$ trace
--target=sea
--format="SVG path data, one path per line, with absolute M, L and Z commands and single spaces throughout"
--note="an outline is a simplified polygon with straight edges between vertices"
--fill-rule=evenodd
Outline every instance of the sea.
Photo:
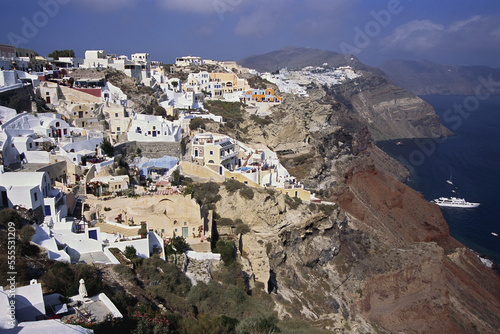
M 462 96 L 420 96 L 427 102 L 434 107 L 443 124 L 454 132 L 455 136 L 437 140 L 427 139 L 377 142 L 378 146 L 390 155 L 404 163 L 410 170 L 412 175 L 407 184 L 424 195 L 427 200 L 453 196 L 463 198 L 470 202 L 480 202 L 480 207 L 467 209 L 457 208 L 440 208 L 449 226 L 451 236 L 483 257 L 492 261 L 498 270 L 500 266 L 500 103 L 500 94 L 488 97 Z M 497 233 L 498 237 L 491 233 Z

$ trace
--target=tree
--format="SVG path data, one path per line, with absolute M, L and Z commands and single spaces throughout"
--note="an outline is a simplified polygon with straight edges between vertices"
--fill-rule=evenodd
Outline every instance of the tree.
M 172 245 L 175 250 L 180 254 L 190 249 L 190 247 L 188 243 L 186 241 L 184 237 L 180 236 L 177 236 L 172 239 Z
M 66 50 L 56 50 L 49 54 L 48 53 L 48 57 L 52 57 L 54 60 L 58 60 L 60 56 L 61 57 L 75 57 L 75 53 L 74 50 L 70 49 L 72 50 L 64 49 Z
M 222 259 L 225 266 L 228 266 L 235 262 L 235 257 L 236 249 L 233 241 L 231 241 L 219 240 L 216 245 L 216 247 L 213 251 L 213 253 L 220 253 Z
M 137 256 L 136 253 L 137 253 L 135 247 L 133 246 L 126 246 L 125 248 L 124 255 L 129 259 L 135 258 Z
M 110 157 L 110 158 L 114 156 L 114 147 L 111 143 L 109 139 L 106 137 L 105 137 L 102 142 L 100 146 L 101 150 L 106 154 L 106 156 Z

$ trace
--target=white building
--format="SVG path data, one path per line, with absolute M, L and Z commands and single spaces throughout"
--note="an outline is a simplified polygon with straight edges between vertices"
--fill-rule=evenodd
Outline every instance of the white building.
M 136 114 L 133 118 L 128 133 L 128 141 L 151 142 L 176 142 L 181 140 L 182 135 L 181 122 L 179 121 L 169 121 L 161 116 L 156 116 L 141 114 Z
M 12 208 L 15 206 L 19 206 L 29 210 L 41 210 L 45 219 L 54 222 L 60 222 L 67 215 L 67 208 L 64 194 L 58 190 L 52 189 L 48 173 L 44 172 L 8 172 L 0 174 L 0 189 L 1 199 L 0 203 L 2 208 Z
M 17 89 L 23 87 L 23 84 L 19 78 L 17 74 L 17 71 L 11 70 L 13 71 L 6 71 L 0 70 L 0 92 L 8 91 L 13 89 Z
M 171 90 L 164 90 L 167 100 L 161 102 L 167 102 L 167 106 L 170 106 L 174 108 L 181 109 L 204 109 L 203 103 L 204 99 L 204 93 L 186 92 L 179 92 Z
M 85 63 L 83 58 L 73 57 L 60 57 L 56 60 L 49 58 L 48 59 L 52 64 L 60 68 L 78 68 Z
M 49 114 L 51 113 L 42 114 L 38 117 L 24 112 L 15 116 L 4 123 L 0 125 L 0 140 L 1 158 L 3 165 L 8 166 L 15 163 L 27 162 L 40 163 L 48 163 L 50 153 L 45 150 L 44 142 L 48 142 L 54 144 L 62 138 L 70 136 L 70 126 L 63 120 L 59 114 Z
M 177 57 L 176 60 L 175 65 L 181 67 L 195 65 L 202 65 L 204 64 L 204 60 L 200 57 L 192 56 L 186 56 L 184 57 Z
M 128 96 L 119 88 L 115 86 L 109 82 L 106 82 L 105 86 L 101 89 L 101 95 L 103 102 L 110 102 L 110 103 L 122 105 L 123 107 L 127 107 L 128 105 Z
M 83 67 L 88 68 L 105 68 L 110 67 L 122 71 L 128 76 L 136 79 L 139 83 L 151 76 L 151 67 L 150 55 L 147 53 L 138 53 L 132 54 L 132 61 L 123 55 L 121 56 L 108 55 L 102 50 L 87 50 L 85 53 L 84 63 Z
M 205 71 L 201 71 L 203 72 L 195 73 L 191 73 L 188 75 L 187 82 L 184 86 L 183 84 L 183 90 L 191 92 L 199 93 L 203 88 L 204 86 L 208 84 L 210 80 L 209 75 L 209 73 Z
M 86 156 L 102 156 L 102 152 L 100 148 L 103 138 L 94 138 L 86 140 L 69 143 L 61 147 L 59 154 L 64 157 L 65 157 L 71 162 L 76 165 L 80 165 L 82 162 L 82 158 Z

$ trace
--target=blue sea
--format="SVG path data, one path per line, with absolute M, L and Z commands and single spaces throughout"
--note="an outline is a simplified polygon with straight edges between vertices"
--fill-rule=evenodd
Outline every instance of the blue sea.
M 500 237 L 495 237 L 492 232 L 500 234 L 500 96 L 496 95 L 481 101 L 473 97 L 455 96 L 420 96 L 434 107 L 443 124 L 457 135 L 439 140 L 405 140 L 397 145 L 395 141 L 380 142 L 376 144 L 389 154 L 401 161 L 410 168 L 412 176 L 407 185 L 423 194 L 428 201 L 440 197 L 464 197 L 467 201 L 481 203 L 480 207 L 472 209 L 450 208 L 441 208 L 450 229 L 450 233 L 454 238 L 483 256 L 490 259 L 498 266 L 500 265 Z M 451 179 L 452 184 L 446 183 Z

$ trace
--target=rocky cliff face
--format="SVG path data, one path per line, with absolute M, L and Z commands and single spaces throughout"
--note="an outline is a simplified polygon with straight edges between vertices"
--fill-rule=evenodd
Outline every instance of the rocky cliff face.
M 427 138 L 449 136 L 453 133 L 442 125 L 432 106 L 408 91 L 392 84 L 383 77 L 364 71 L 362 77 L 349 81 L 342 85 L 336 86 L 328 90 L 329 94 L 340 101 L 344 101 L 347 106 L 355 110 L 359 119 L 368 126 L 374 140 L 382 140 L 406 138 Z
M 410 94 L 384 85 L 379 86 L 369 79 L 359 84 L 362 89 L 356 92 L 354 83 L 339 93 L 329 94 L 320 89 L 313 91 L 307 100 L 287 95 L 283 104 L 274 108 L 272 124 L 258 125 L 248 119 L 240 126 L 247 129 L 246 138 L 262 143 L 279 152 L 285 166 L 311 189 L 321 190 L 322 195 L 336 202 L 338 206 L 303 204 L 294 210 L 281 195 L 268 190 L 255 191 L 255 198 L 249 201 L 239 196 L 223 193 L 216 210 L 223 217 L 240 218 L 251 227 L 251 232 L 239 237 L 239 258 L 250 281 L 263 283 L 274 299 L 279 317 L 304 318 L 316 326 L 333 330 L 340 328 L 356 333 L 376 332 L 441 333 L 495 333 L 500 325 L 500 279 L 494 272 L 483 265 L 477 256 L 449 236 L 448 228 L 437 206 L 426 201 L 423 196 L 400 182 L 408 177 L 408 171 L 372 144 L 373 124 L 387 124 L 383 131 L 400 131 L 389 116 L 397 110 L 405 99 L 406 118 L 398 121 L 406 127 L 405 136 L 442 135 L 440 125 L 419 128 L 416 117 L 419 101 Z M 387 113 L 385 120 L 368 123 L 380 109 Z M 382 104 L 391 94 L 405 98 L 392 97 L 393 107 Z M 367 106 L 365 115 L 360 116 L 357 104 Z
M 237 193 L 233 195 L 223 192 L 216 210 L 223 217 L 240 218 L 251 227 L 251 231 L 239 237 L 239 258 L 252 286 L 254 282 L 261 282 L 274 299 L 279 317 L 304 318 L 316 326 L 332 330 L 343 328 L 355 333 L 377 332 L 440 333 L 470 333 L 476 330 L 482 333 L 494 333 L 500 327 L 500 278 L 481 263 L 478 257 L 449 236 L 447 226 L 437 206 L 426 201 L 420 194 L 373 168 L 368 155 L 359 155 L 351 160 L 353 167 L 336 189 L 340 207 L 303 204 L 293 210 L 281 194 L 266 190 L 255 191 L 254 200 L 246 200 Z

